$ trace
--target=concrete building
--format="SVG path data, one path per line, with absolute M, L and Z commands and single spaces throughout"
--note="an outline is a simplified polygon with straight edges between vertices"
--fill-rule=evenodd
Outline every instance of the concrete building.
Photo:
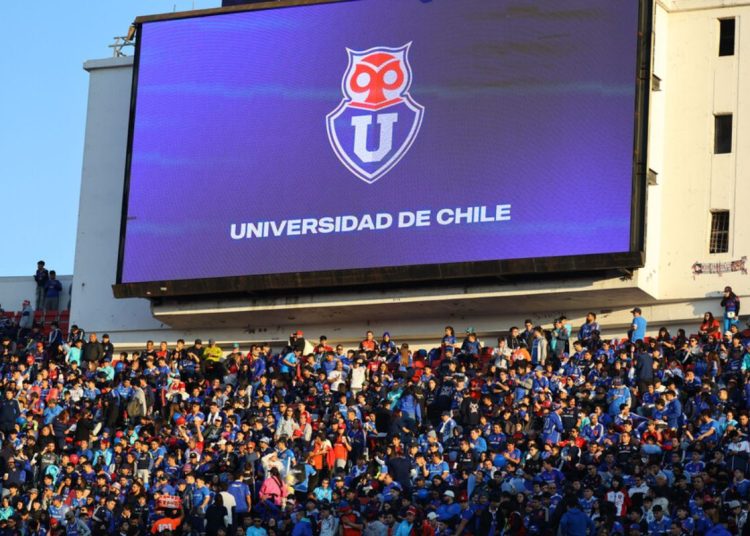
M 358 342 L 366 329 L 391 331 L 396 340 L 432 344 L 440 338 L 444 324 L 452 324 L 458 332 L 472 325 L 486 341 L 527 318 L 546 326 L 562 312 L 578 327 L 588 311 L 596 312 L 605 336 L 623 336 L 631 321 L 630 308 L 641 306 L 652 334 L 661 326 L 694 330 L 705 310 L 720 314 L 719 299 L 724 285 L 731 285 L 740 296 L 749 296 L 750 280 L 740 261 L 750 252 L 750 173 L 750 99 L 739 98 L 750 93 L 750 33 L 743 23 L 750 20 L 750 2 L 739 0 L 656 0 L 653 13 L 652 89 L 650 95 L 645 267 L 616 277 L 560 278 L 521 283 L 504 282 L 384 291 L 292 293 L 271 298 L 245 296 L 184 302 L 113 298 L 111 287 L 115 280 L 126 152 L 132 58 L 125 57 L 85 62 L 90 81 L 73 289 L 72 321 L 91 331 L 108 331 L 120 346 L 140 346 L 145 339 L 166 340 L 214 336 L 220 343 L 285 340 L 291 329 L 303 329 L 310 338 L 324 334 L 336 342 Z

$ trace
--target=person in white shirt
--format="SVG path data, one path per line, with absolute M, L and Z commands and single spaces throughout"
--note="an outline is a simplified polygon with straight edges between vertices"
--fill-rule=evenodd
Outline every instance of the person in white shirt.
M 357 393 L 363 389 L 366 378 L 366 372 L 367 370 L 362 360 L 358 359 L 353 366 L 350 371 L 351 377 L 351 386 L 350 388 L 355 398 Z
M 232 525 L 233 519 L 234 509 L 236 506 L 236 501 L 233 495 L 227 491 L 227 486 L 226 484 L 222 486 L 222 490 L 220 494 L 223 500 L 223 504 L 226 511 L 225 518 L 224 516 L 226 526 L 229 527 Z

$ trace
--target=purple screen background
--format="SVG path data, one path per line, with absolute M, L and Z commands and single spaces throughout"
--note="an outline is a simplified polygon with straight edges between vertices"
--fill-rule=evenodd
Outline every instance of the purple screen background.
M 638 2 L 631 0 L 433 0 L 361 0 L 345 2 L 143 23 L 121 283 L 376 267 L 624 252 L 629 251 L 630 235 Z M 341 81 L 347 67 L 346 47 L 359 51 L 376 46 L 398 47 L 410 41 L 411 97 L 425 108 L 423 124 L 414 144 L 395 168 L 371 185 L 357 178 L 340 163 L 328 141 L 325 118 L 342 101 Z M 511 222 L 420 227 L 334 234 L 231 240 L 230 223 L 430 209 L 511 203 Z

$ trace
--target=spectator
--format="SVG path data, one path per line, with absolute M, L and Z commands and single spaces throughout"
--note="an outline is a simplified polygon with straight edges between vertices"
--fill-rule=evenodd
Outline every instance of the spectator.
M 41 260 L 37 262 L 37 269 L 35 273 L 34 278 L 36 285 L 36 294 L 35 309 L 40 310 L 45 307 L 46 291 L 46 285 L 49 279 L 50 275 L 48 271 L 45 267 L 45 261 Z
M 206 536 L 217 536 L 220 530 L 222 531 L 226 529 L 225 517 L 226 513 L 224 506 L 223 499 L 221 494 L 217 494 L 214 496 L 213 503 L 206 509 Z
M 82 361 L 88 365 L 90 371 L 96 371 L 103 357 L 104 353 L 103 347 L 97 338 L 97 334 L 93 332 L 89 334 L 89 341 L 82 347 Z
M 580 510 L 578 504 L 572 500 L 567 504 L 567 510 L 563 515 L 560 521 L 560 536 L 586 536 L 595 534 L 595 526 L 593 521 L 590 517 Z
M 721 327 L 719 321 L 715 318 L 711 312 L 706 312 L 704 315 L 702 324 L 699 328 L 699 333 L 702 337 L 703 342 L 706 343 L 711 339 L 719 339 L 721 336 Z
M 21 414 L 18 402 L 14 398 L 14 392 L 6 387 L 4 399 L 0 403 L 0 431 L 7 435 L 11 433 L 15 430 L 17 420 Z
M 30 300 L 23 300 L 21 315 L 18 326 L 19 326 L 18 340 L 23 341 L 31 330 L 34 322 L 34 311 L 31 307 Z
M 578 338 L 586 344 L 590 343 L 594 335 L 594 333 L 599 331 L 599 325 L 596 320 L 597 317 L 595 313 L 589 312 L 586 317 L 586 322 L 580 327 Z
M 646 319 L 642 315 L 642 311 L 638 306 L 631 311 L 633 317 L 633 321 L 631 327 L 629 338 L 631 342 L 643 341 L 646 337 L 647 323 Z
M 740 304 L 740 298 L 735 294 L 730 286 L 726 286 L 723 293 L 723 297 L 720 304 L 724 309 L 724 313 L 723 332 L 729 331 L 731 326 L 739 324 Z
M 648 392 L 648 387 L 654 382 L 654 360 L 652 355 L 645 348 L 641 341 L 636 346 L 637 349 L 636 358 L 635 377 L 637 378 L 638 392 L 641 394 Z
M 52 269 L 49 273 L 49 277 L 44 286 L 44 294 L 45 298 L 44 303 L 44 307 L 45 311 L 57 311 L 59 308 L 59 301 L 62 290 L 62 285 L 59 280 L 56 279 L 56 272 Z
M 38 326 L 3 339 L 0 357 L 0 469 L 8 505 L 0 505 L 0 514 L 16 521 L 24 531 L 79 530 L 67 520 L 78 519 L 94 533 L 134 534 L 167 532 L 264 535 L 392 535 L 398 531 L 417 536 L 532 534 L 590 534 L 594 523 L 601 534 L 657 534 L 678 530 L 700 536 L 711 532 L 748 526 L 741 502 L 749 498 L 750 358 L 747 342 L 735 327 L 728 337 L 712 341 L 672 336 L 663 328 L 652 342 L 604 341 L 593 327 L 586 341 L 575 341 L 571 352 L 558 352 L 565 324 L 554 322 L 555 350 L 539 354 L 547 335 L 541 325 L 534 329 L 530 351 L 517 328 L 492 352 L 479 343 L 457 348 L 455 340 L 436 338 L 432 349 L 403 346 L 396 354 L 378 344 L 374 352 L 345 350 L 341 344 L 305 349 L 296 335 L 275 353 L 267 344 L 253 344 L 245 358 L 236 346 L 223 363 L 225 376 L 200 372 L 208 354 L 199 339 L 193 346 L 148 343 L 142 352 L 116 354 L 112 341 L 75 329 L 61 351 L 45 344 Z M 212 341 L 208 353 L 224 360 L 222 348 Z
M 288 489 L 285 483 L 283 482 L 278 468 L 272 466 L 269 476 L 264 480 L 259 492 L 261 500 L 270 501 L 277 506 L 281 506 L 285 505 L 288 494 Z

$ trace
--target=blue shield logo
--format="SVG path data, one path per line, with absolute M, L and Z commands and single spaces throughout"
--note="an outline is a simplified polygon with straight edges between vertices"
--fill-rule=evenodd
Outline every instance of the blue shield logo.
M 372 184 L 393 168 L 408 151 L 418 134 L 422 121 L 424 108 L 413 100 L 409 92 L 413 74 L 407 58 L 411 42 L 399 48 L 376 47 L 363 51 L 347 50 L 349 63 L 342 81 L 343 100 L 326 118 L 328 137 L 335 154 L 348 170 L 367 183 Z

